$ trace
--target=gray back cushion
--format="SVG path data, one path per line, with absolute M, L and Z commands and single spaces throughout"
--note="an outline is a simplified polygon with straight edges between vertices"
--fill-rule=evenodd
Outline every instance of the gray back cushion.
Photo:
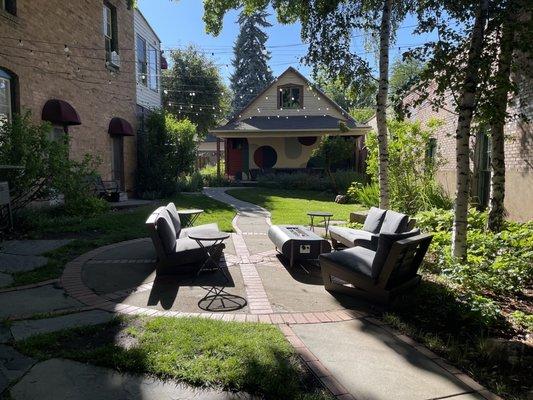
M 394 242 L 421 234 L 419 229 L 414 229 L 408 232 L 398 233 L 380 233 L 378 243 L 376 254 L 372 266 L 372 278 L 377 279 L 381 272 L 389 254 L 391 249 Z
M 407 228 L 408 222 L 408 216 L 404 214 L 389 210 L 387 210 L 382 224 L 379 233 L 398 233 L 405 232 Z
M 158 218 L 156 222 L 156 228 L 164 250 L 168 254 L 173 253 L 176 247 L 176 232 L 174 226 L 166 209 L 162 209 Z
M 371 207 L 368 213 L 363 226 L 363 230 L 373 233 L 378 233 L 382 225 L 386 212 L 386 210 L 374 207 Z
M 181 223 L 180 218 L 174 203 L 170 202 L 166 207 L 166 209 L 173 224 L 174 228 L 176 232 L 176 238 L 178 238 L 180 234 L 181 228 Z

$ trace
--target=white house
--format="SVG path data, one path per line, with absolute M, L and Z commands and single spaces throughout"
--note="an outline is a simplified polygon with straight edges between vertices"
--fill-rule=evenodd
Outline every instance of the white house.
M 135 8 L 134 21 L 135 44 L 136 64 L 136 94 L 137 112 L 142 121 L 148 111 L 162 107 L 161 74 L 162 67 L 166 69 L 166 60 L 163 59 L 161 53 L 161 41 L 154 30 L 140 11 Z

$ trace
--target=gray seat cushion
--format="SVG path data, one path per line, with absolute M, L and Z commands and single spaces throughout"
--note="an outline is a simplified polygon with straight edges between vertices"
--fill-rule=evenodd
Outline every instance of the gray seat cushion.
M 372 250 L 361 247 L 352 248 L 321 255 L 320 258 L 328 261 L 339 267 L 345 268 L 345 269 L 359 273 L 367 277 L 371 277 L 372 266 L 374 259 L 376 253 Z
M 174 203 L 170 202 L 166 207 L 166 209 L 173 224 L 176 232 L 176 238 L 180 237 L 181 225 L 181 223 L 180 218 Z
M 214 231 L 218 232 L 220 231 L 217 223 L 211 223 L 209 224 L 205 224 L 191 227 L 182 229 L 179 235 L 180 238 L 187 237 L 189 233 L 200 233 L 206 231 Z
M 382 224 L 379 233 L 398 233 L 405 232 L 407 228 L 408 222 L 408 216 L 404 214 L 389 210 L 387 210 Z
M 188 238 L 182 238 L 175 240 L 176 245 L 175 248 L 175 253 L 173 256 L 173 260 L 176 265 L 183 265 L 203 262 L 205 260 L 206 256 L 205 252 L 196 241 Z
M 393 244 L 397 241 L 411 237 L 416 236 L 420 234 L 420 229 L 414 229 L 408 232 L 398 233 L 381 233 L 379 236 L 377 249 L 376 254 L 372 268 L 372 278 L 377 279 L 381 272 L 389 254 Z
M 174 252 L 176 244 L 176 232 L 174 226 L 166 209 L 162 208 L 156 221 L 156 230 L 164 250 L 167 255 Z
M 351 229 L 351 228 L 332 226 L 329 231 L 331 238 L 339 242 L 348 247 L 360 246 L 368 248 L 374 250 L 377 248 L 377 243 L 378 235 L 363 230 Z
M 371 207 L 368 213 L 366 218 L 362 230 L 373 233 L 377 233 L 379 232 L 386 214 L 386 210 L 374 207 Z

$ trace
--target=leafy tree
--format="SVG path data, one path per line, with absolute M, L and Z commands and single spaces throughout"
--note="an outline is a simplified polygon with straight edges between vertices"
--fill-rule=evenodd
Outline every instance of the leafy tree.
M 390 98 L 393 105 L 402 100 L 404 94 L 411 89 L 411 88 L 419 79 L 424 66 L 423 62 L 416 58 L 399 58 L 392 64 L 390 79 Z
M 180 175 L 191 173 L 194 169 L 196 157 L 196 144 L 195 139 L 197 127 L 188 119 L 178 120 L 168 112 L 162 110 L 150 114 L 146 122 L 146 133 L 139 136 L 138 155 L 137 188 L 143 196 L 155 198 L 174 194 L 177 188 L 176 184 Z
M 334 190 L 337 195 L 339 192 L 339 187 L 335 178 L 335 176 L 332 172 L 332 165 L 348 160 L 354 152 L 355 146 L 355 141 L 352 137 L 332 136 L 327 135 L 322 137 L 317 147 L 313 151 L 312 156 L 316 157 L 322 161 L 327 174 L 330 178 Z
M 358 89 L 346 83 L 341 77 L 330 78 L 322 67 L 314 75 L 314 80 L 317 86 L 333 100 L 345 110 L 356 109 L 366 109 L 375 107 L 375 103 L 377 88 L 377 82 L 371 77 L 367 77 L 367 82 L 362 82 Z
M 272 4 L 277 12 L 278 20 L 283 23 L 302 22 L 301 38 L 310 45 L 305 60 L 316 68 L 323 68 L 329 74 L 329 78 L 340 77 L 347 83 L 355 88 L 359 88 L 372 74 L 367 61 L 353 52 L 351 44 L 353 30 L 362 29 L 379 33 L 379 73 L 378 92 L 376 98 L 376 109 L 380 154 L 380 206 L 388 208 L 387 139 L 387 129 L 386 131 L 390 40 L 394 38 L 394 29 L 405 16 L 408 2 L 387 0 L 323 0 L 310 2 L 304 1 L 273 0 Z M 223 17 L 227 11 L 243 5 L 248 12 L 265 6 L 270 2 L 267 0 L 204 0 L 204 20 L 207 31 L 215 35 L 220 32 Z
M 209 129 L 217 125 L 229 111 L 230 95 L 224 84 L 219 71 L 215 63 L 194 47 L 190 46 L 186 49 L 173 51 L 171 55 L 173 62 L 172 68 L 165 73 L 163 81 L 164 98 L 164 107 L 178 119 L 187 118 L 197 126 L 197 132 L 200 137 L 204 137 Z
M 249 14 L 244 11 L 241 12 L 238 21 L 240 28 L 240 32 L 234 47 L 234 58 L 232 61 L 234 71 L 230 79 L 231 84 L 230 86 L 234 94 L 232 105 L 233 111 L 237 112 L 249 103 L 259 92 L 273 81 L 273 75 L 268 63 L 271 57 L 265 46 L 268 37 L 262 29 L 272 26 L 266 19 L 268 15 L 264 9 L 260 9 Z

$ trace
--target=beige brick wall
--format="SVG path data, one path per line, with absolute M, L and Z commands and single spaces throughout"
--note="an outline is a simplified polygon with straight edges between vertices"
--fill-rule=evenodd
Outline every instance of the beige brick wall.
M 88 153 L 101 158 L 100 172 L 104 179 L 112 179 L 112 141 L 107 132 L 109 122 L 113 116 L 126 119 L 136 128 L 135 97 L 133 10 L 129 10 L 125 0 L 108 0 L 117 10 L 118 32 L 118 43 L 121 60 L 121 69 L 116 73 L 106 68 L 103 33 L 103 2 L 99 0 L 78 0 L 72 1 L 50 0 L 17 0 L 17 16 L 12 18 L 4 12 L 0 13 L 0 68 L 6 68 L 18 76 L 20 109 L 30 109 L 36 121 L 40 120 L 42 108 L 47 100 L 55 98 L 69 102 L 79 113 L 83 125 L 70 127 L 71 147 L 71 157 L 78 160 Z M 133 189 L 136 163 L 136 137 L 124 137 L 125 175 L 126 189 Z M 70 60 L 64 50 L 65 43 L 69 48 Z

